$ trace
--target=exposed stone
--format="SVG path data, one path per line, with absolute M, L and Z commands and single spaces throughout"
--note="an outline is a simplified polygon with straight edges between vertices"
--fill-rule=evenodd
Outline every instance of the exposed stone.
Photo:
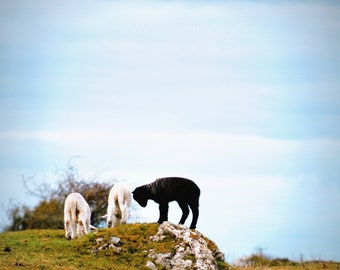
M 197 231 L 188 229 L 183 225 L 175 225 L 169 222 L 164 222 L 159 226 L 157 234 L 150 237 L 150 241 L 161 241 L 168 235 L 174 236 L 182 242 L 175 247 L 175 254 L 166 253 L 164 254 L 150 251 L 149 258 L 153 260 L 153 262 L 167 269 L 205 269 L 209 269 L 213 270 L 218 269 L 216 259 L 220 260 L 224 260 L 224 254 L 217 248 L 213 251 L 208 248 L 208 245 L 202 234 Z M 191 256 L 193 259 L 189 259 Z
M 157 253 L 155 249 L 143 250 L 143 258 L 147 252 L 148 260 L 145 265 L 149 269 L 154 270 L 158 269 L 177 270 L 195 269 L 200 270 L 218 270 L 217 260 L 224 261 L 224 254 L 218 249 L 216 245 L 207 242 L 202 234 L 198 231 L 189 229 L 183 225 L 175 225 L 169 222 L 165 222 L 159 226 L 156 234 L 149 237 L 149 240 L 153 242 L 160 242 L 169 237 L 173 240 L 172 243 L 178 243 L 171 246 L 171 253 Z M 122 245 L 124 244 L 119 237 L 114 236 L 107 238 L 99 238 L 95 239 L 96 246 L 92 250 L 93 253 L 109 249 L 118 254 L 122 251 Z M 138 250 L 128 246 L 128 249 L 131 254 Z
M 171 261 L 172 257 L 171 253 L 157 253 L 153 251 L 152 250 L 148 256 L 150 259 L 154 260 L 154 261 L 156 264 L 164 266 L 167 269 L 171 269 Z
M 164 235 L 153 235 L 155 236 L 151 236 L 149 237 L 150 241 L 156 242 L 161 241 L 167 236 Z
M 222 252 L 217 248 L 212 250 L 214 258 L 221 261 L 225 261 L 225 256 L 223 252 Z
M 109 245 L 109 243 L 105 243 L 107 244 L 102 245 L 96 249 L 98 250 L 99 251 L 100 251 L 104 249 L 108 249 Z
M 121 247 L 118 247 L 113 244 L 110 244 L 109 247 L 109 249 L 111 249 L 117 253 L 120 253 L 122 249 Z
M 100 244 L 103 240 L 103 238 L 97 238 L 96 241 L 97 244 Z
M 152 270 L 157 270 L 157 268 L 154 263 L 149 260 L 148 260 L 146 264 L 146 267 L 150 268 Z
M 117 237 L 115 237 L 115 236 L 111 238 L 110 243 L 116 245 L 117 245 L 117 246 L 122 244 L 121 241 L 121 239 Z
M 110 237 L 112 238 L 108 241 L 110 242 L 103 243 L 104 241 L 104 239 L 102 238 L 98 238 L 94 241 L 98 244 L 99 244 L 104 243 L 98 247 L 92 250 L 93 253 L 95 253 L 102 250 L 109 249 L 110 249 L 118 253 L 120 252 L 122 248 L 120 247 L 118 247 L 122 245 L 120 238 L 113 236 L 115 237 Z
M 192 256 L 190 249 L 191 248 L 186 245 L 187 244 L 181 243 L 175 247 L 176 249 L 176 253 L 173 257 L 172 261 L 171 262 L 172 269 L 191 269 L 192 267 L 193 261 L 189 259 L 185 259 L 186 256 Z

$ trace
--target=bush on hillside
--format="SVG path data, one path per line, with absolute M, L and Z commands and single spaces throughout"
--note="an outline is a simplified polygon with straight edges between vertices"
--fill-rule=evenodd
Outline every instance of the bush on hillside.
M 63 215 L 64 202 L 68 194 L 72 192 L 78 192 L 83 195 L 85 199 L 88 203 L 91 209 L 91 224 L 100 228 L 104 221 L 100 217 L 106 213 L 107 205 L 107 200 L 110 189 L 116 181 L 114 180 L 110 183 L 98 183 L 96 177 L 86 180 L 82 180 L 77 167 L 69 165 L 67 169 L 56 173 L 56 185 L 52 186 L 45 181 L 39 185 L 35 184 L 35 176 L 27 177 L 23 177 L 23 182 L 29 196 L 39 197 L 40 201 L 37 206 L 31 209 L 25 205 L 14 205 L 7 210 L 8 216 L 11 224 L 4 230 L 9 231 L 14 231 L 30 229 L 61 229 L 64 227 L 63 222 Z
M 296 262 L 292 261 L 291 261 L 287 258 L 273 258 L 270 256 L 264 253 L 262 248 L 257 248 L 256 252 L 250 256 L 244 259 L 244 264 L 248 266 L 255 267 L 266 267 L 287 266 L 293 266 L 297 264 Z

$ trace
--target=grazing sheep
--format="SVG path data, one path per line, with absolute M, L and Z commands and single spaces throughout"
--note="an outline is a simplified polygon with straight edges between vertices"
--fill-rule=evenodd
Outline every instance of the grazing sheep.
M 113 227 L 120 224 L 125 224 L 127 221 L 128 213 L 128 209 L 131 203 L 131 193 L 128 186 L 124 183 L 117 183 L 111 188 L 108 199 L 108 203 L 107 214 L 102 218 L 107 218 L 107 228 Z
M 91 212 L 90 208 L 88 204 L 82 195 L 78 193 L 72 193 L 67 196 L 65 201 L 64 210 L 64 215 L 65 237 L 68 239 L 73 239 L 77 237 L 80 237 L 90 232 L 90 229 L 98 229 L 91 225 L 90 224 Z
M 184 224 L 189 214 L 189 205 L 193 215 L 192 222 L 189 229 L 195 229 L 199 213 L 199 202 L 200 190 L 198 186 L 191 180 L 183 178 L 177 177 L 169 177 L 167 178 L 160 178 L 149 184 L 138 187 L 133 191 L 133 198 L 144 208 L 147 204 L 148 199 L 152 199 L 159 204 L 159 208 L 160 214 L 158 222 L 160 224 L 168 220 L 168 203 L 172 201 L 177 201 L 182 211 L 182 216 L 178 224 Z

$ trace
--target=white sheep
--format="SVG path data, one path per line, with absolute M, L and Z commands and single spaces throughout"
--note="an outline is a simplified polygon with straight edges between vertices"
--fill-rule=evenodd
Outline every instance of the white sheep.
M 107 218 L 107 228 L 113 227 L 120 224 L 124 224 L 127 222 L 128 214 L 128 209 L 131 203 L 131 193 L 128 186 L 124 183 L 116 183 L 111 189 L 108 198 L 108 203 L 107 214 L 102 218 Z
M 72 193 L 67 196 L 65 201 L 64 210 L 64 215 L 65 237 L 68 239 L 73 239 L 77 237 L 80 237 L 90 232 L 90 229 L 98 229 L 91 225 L 90 224 L 91 212 L 90 208 L 88 204 L 82 195 L 78 193 Z

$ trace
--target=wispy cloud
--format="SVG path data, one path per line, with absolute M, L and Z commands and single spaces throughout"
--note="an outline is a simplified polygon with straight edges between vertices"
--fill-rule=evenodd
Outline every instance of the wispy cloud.
M 152 1 L 148 3 L 105 1 L 47 4 L 42 1 L 13 1 L 3 3 L 0 13 L 1 41 L 0 60 L 0 113 L 1 117 L 0 140 L 1 144 L 0 163 L 1 177 L 16 182 L 18 176 L 10 176 L 10 172 L 30 173 L 49 170 L 51 166 L 63 164 L 73 155 L 81 155 L 79 162 L 82 170 L 91 173 L 91 167 L 108 168 L 104 177 L 126 179 L 137 185 L 161 176 L 176 174 L 194 178 L 202 185 L 202 228 L 209 234 L 217 233 L 216 238 L 223 239 L 222 245 L 229 250 L 235 248 L 238 254 L 246 251 L 240 244 L 248 243 L 249 251 L 262 242 L 279 243 L 278 255 L 289 256 L 292 245 L 306 250 L 305 240 L 316 251 L 321 243 L 329 255 L 336 246 L 330 244 L 340 221 L 331 214 L 339 203 L 338 192 L 340 140 L 339 52 L 340 6 L 336 2 L 242 1 L 182 2 Z M 325 234 L 319 227 L 318 217 L 324 218 L 330 233 Z M 309 221 L 308 231 L 304 233 L 305 227 L 295 223 L 297 219 Z M 219 231 L 211 228 L 211 220 L 221 219 Z M 217 202 L 225 212 L 212 211 Z M 248 231 L 250 221 L 255 226 Z M 287 244 L 287 239 L 297 238 Z M 319 228 L 317 239 L 313 237 Z
M 119 166 L 111 165 L 117 169 L 125 163 L 124 167 L 145 166 L 152 170 L 153 166 L 157 168 L 167 167 L 182 168 L 187 167 L 187 171 L 199 172 L 203 174 L 220 175 L 249 175 L 253 174 L 268 175 L 276 175 L 283 174 L 289 177 L 293 175 L 312 175 L 327 176 L 331 174 L 338 175 L 336 161 L 339 157 L 340 149 L 340 141 L 331 139 L 305 140 L 282 140 L 251 136 L 230 135 L 221 133 L 193 133 L 183 132 L 179 133 L 167 132 L 138 132 L 134 131 L 128 132 L 99 132 L 86 130 L 76 131 L 21 133 L 0 133 L 0 140 L 6 143 L 12 143 L 19 140 L 27 143 L 34 141 L 49 145 L 54 149 L 59 149 L 70 155 L 75 154 L 83 155 L 91 159 L 95 163 L 96 158 L 107 160 L 115 156 L 120 156 Z

